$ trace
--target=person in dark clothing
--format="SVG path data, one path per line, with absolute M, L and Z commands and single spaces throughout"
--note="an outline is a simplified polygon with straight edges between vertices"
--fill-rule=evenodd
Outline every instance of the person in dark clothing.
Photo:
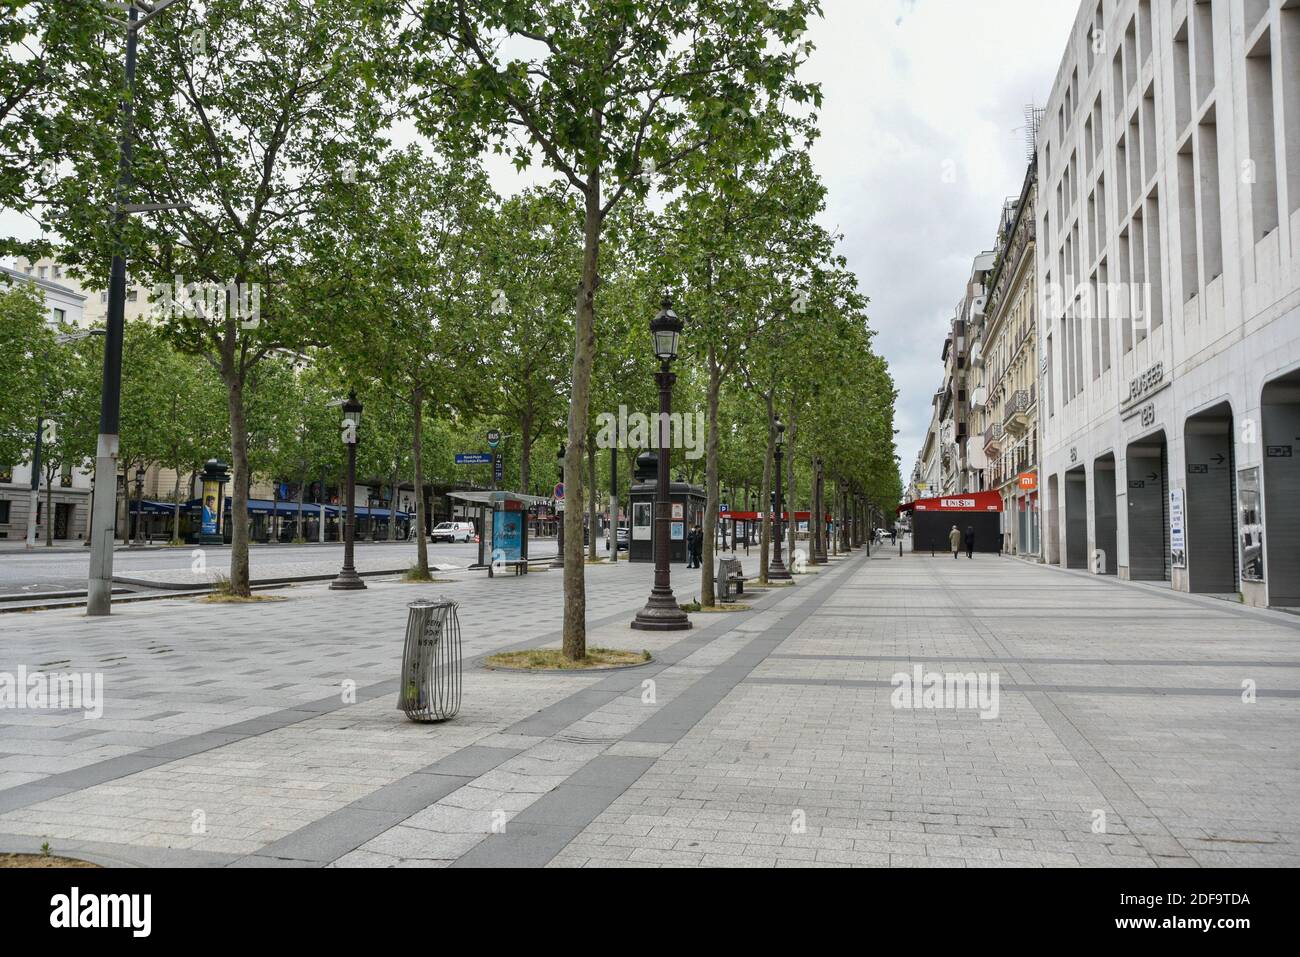
M 973 559 L 973 554 L 975 546 L 975 532 L 973 526 L 968 526 L 964 538 L 965 546 L 968 559 Z
M 698 525 L 692 527 L 687 538 L 688 564 L 688 568 L 697 568 L 701 567 L 702 548 L 702 532 Z

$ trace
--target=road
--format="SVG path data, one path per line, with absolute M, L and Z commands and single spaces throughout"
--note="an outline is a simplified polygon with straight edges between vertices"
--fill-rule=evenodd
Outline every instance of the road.
M 27 594 L 85 590 L 88 573 L 89 548 L 38 548 L 31 552 L 9 548 L 0 553 L 0 595 Z M 343 546 L 335 542 L 322 545 L 279 545 L 253 546 L 250 552 L 252 578 L 258 579 L 325 574 L 341 565 Z M 114 577 L 131 579 L 181 582 L 193 580 L 193 547 L 116 551 L 114 559 Z M 356 564 L 361 571 L 399 569 L 415 561 L 416 542 L 356 543 Z M 435 565 L 465 567 L 477 561 L 477 544 L 429 544 L 429 562 Z M 225 572 L 229 565 L 230 547 L 206 547 L 204 557 L 209 573 Z M 540 557 L 556 553 L 553 540 L 530 541 L 530 557 Z

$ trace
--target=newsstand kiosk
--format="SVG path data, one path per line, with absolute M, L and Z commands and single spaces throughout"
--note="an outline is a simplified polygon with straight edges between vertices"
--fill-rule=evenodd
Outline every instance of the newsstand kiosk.
M 919 500 L 901 505 L 898 510 L 899 515 L 909 511 L 912 515 L 912 552 L 950 553 L 951 549 L 949 535 L 954 524 L 964 536 L 968 528 L 973 528 L 975 535 L 975 552 L 1000 554 L 1002 545 L 1001 514 L 1003 510 L 1001 494 L 994 490 Z

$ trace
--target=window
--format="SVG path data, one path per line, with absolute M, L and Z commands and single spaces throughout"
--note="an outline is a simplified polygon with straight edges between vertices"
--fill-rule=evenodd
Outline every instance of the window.
M 63 325 L 66 321 L 66 310 L 56 308 L 52 310 L 54 323 L 57 325 Z
M 1212 110 L 1198 130 L 1197 157 L 1201 202 L 1199 212 L 1202 237 L 1202 259 L 1206 286 L 1223 272 L 1223 254 L 1220 200 L 1217 124 Z
M 1195 180 L 1192 144 L 1190 138 L 1177 156 L 1178 166 L 1179 198 L 1178 211 L 1180 225 L 1183 301 L 1188 302 L 1199 293 L 1196 201 Z
M 1279 10 L 1279 44 L 1281 67 L 1279 74 L 1282 78 L 1283 123 L 1287 161 L 1287 179 L 1290 213 L 1300 212 L 1300 6 L 1293 3 Z
M 1250 192 L 1250 206 L 1252 214 L 1253 240 L 1258 241 L 1278 227 L 1280 215 L 1276 161 L 1276 146 L 1274 130 L 1274 102 L 1271 39 L 1270 32 L 1267 28 L 1246 60 L 1246 102 L 1250 149 L 1249 167 L 1243 173 Z
M 1176 131 L 1179 136 L 1187 127 L 1191 119 L 1191 88 L 1192 82 L 1187 22 L 1185 20 L 1176 31 L 1173 46 L 1173 57 Z
M 11 502 L 8 500 L 0 500 L 0 525 L 5 525 L 10 524 L 10 514 Z
M 1213 91 L 1215 84 L 1215 75 L 1212 0 L 1195 0 L 1193 11 L 1193 25 L 1194 29 L 1192 39 L 1196 73 L 1196 106 L 1202 106 Z
M 1147 278 L 1150 290 L 1148 304 L 1150 329 L 1154 330 L 1163 324 L 1163 268 L 1160 244 L 1161 222 L 1160 200 L 1157 189 L 1153 189 L 1146 202 L 1147 270 Z

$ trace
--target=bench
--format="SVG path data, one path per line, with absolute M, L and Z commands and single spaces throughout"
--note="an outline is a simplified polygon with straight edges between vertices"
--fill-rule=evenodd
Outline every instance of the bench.
M 489 563 L 487 567 L 489 578 L 493 578 L 494 574 L 497 569 L 513 568 L 516 576 L 528 574 L 529 568 L 529 563 L 527 559 L 502 561 Z

